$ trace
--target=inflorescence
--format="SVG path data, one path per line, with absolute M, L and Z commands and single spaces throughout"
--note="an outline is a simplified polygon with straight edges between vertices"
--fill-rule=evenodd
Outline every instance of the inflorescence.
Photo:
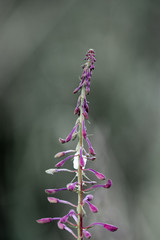
M 57 163 L 56 162 L 55 168 L 46 170 L 46 174 L 54 174 L 60 172 L 68 172 L 74 174 L 76 181 L 68 183 L 65 187 L 57 189 L 47 189 L 44 191 L 48 194 L 55 194 L 60 191 L 70 191 L 74 192 L 78 194 L 78 204 L 74 204 L 68 201 L 60 199 L 53 197 L 48 197 L 48 201 L 51 203 L 60 203 L 69 205 L 73 208 L 63 217 L 50 217 L 38 219 L 37 222 L 42 224 L 45 223 L 49 223 L 54 221 L 58 221 L 58 227 L 63 230 L 65 230 L 72 234 L 76 239 L 80 240 L 84 237 L 88 239 L 91 238 L 91 233 L 87 230 L 97 225 L 99 225 L 112 232 L 116 231 L 118 228 L 115 226 L 107 223 L 95 222 L 87 226 L 83 226 L 83 218 L 85 214 L 84 206 L 87 205 L 92 213 L 97 213 L 98 209 L 95 205 L 91 203 L 93 196 L 90 192 L 95 189 L 102 188 L 108 189 L 112 186 L 112 182 L 109 178 L 105 184 L 97 184 L 97 182 L 89 179 L 86 174 L 89 172 L 93 173 L 99 180 L 106 180 L 106 177 L 101 173 L 93 169 L 89 168 L 85 168 L 88 161 L 92 161 L 96 159 L 96 154 L 87 134 L 87 130 L 85 122 L 88 120 L 88 115 L 89 109 L 88 102 L 86 97 L 90 91 L 90 85 L 92 73 L 95 67 L 94 64 L 96 62 L 94 49 L 90 49 L 87 53 L 85 58 L 86 62 L 82 67 L 83 68 L 83 72 L 79 86 L 74 90 L 74 94 L 80 91 L 80 96 L 78 97 L 77 104 L 74 111 L 75 115 L 78 115 L 75 125 L 72 130 L 69 134 L 65 139 L 59 138 L 60 143 L 64 144 L 78 138 L 78 142 L 74 150 L 70 150 L 59 152 L 55 155 L 55 159 L 64 158 Z M 73 160 L 73 169 L 62 168 L 69 159 Z M 77 234 L 71 229 L 77 229 Z

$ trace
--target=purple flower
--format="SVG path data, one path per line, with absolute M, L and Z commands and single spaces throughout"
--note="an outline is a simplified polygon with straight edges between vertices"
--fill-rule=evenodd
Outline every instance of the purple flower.
M 90 91 L 90 86 L 89 85 L 91 84 L 87 84 L 86 89 L 87 95 L 89 95 Z
M 71 183 L 67 184 L 67 189 L 71 191 L 74 191 L 76 186 L 78 182 L 73 182 L 75 183 Z
M 71 229 L 65 225 L 64 228 L 64 230 L 68 231 L 70 233 L 77 239 L 77 237 Z
M 91 237 L 91 233 L 86 230 L 83 230 L 83 231 L 85 238 L 90 239 Z
M 61 217 L 56 217 L 54 218 L 50 217 L 38 219 L 37 222 L 42 224 L 45 223 L 49 223 L 57 219 L 57 222 L 59 229 L 68 231 L 69 233 L 77 239 L 83 239 L 84 237 L 87 239 L 91 238 L 91 233 L 87 230 L 95 226 L 95 225 L 99 225 L 112 232 L 116 231 L 118 228 L 115 226 L 107 223 L 95 222 L 91 224 L 86 227 L 83 224 L 83 216 L 85 212 L 84 208 L 87 204 L 91 212 L 96 213 L 98 212 L 98 208 L 90 202 L 94 199 L 92 194 L 87 194 L 84 198 L 84 196 L 88 191 L 93 190 L 97 188 L 102 188 L 106 189 L 111 187 L 112 181 L 109 179 L 106 184 L 97 184 L 97 182 L 90 180 L 86 174 L 86 171 L 92 172 L 98 179 L 102 180 L 106 179 L 105 175 L 91 168 L 85 169 L 85 166 L 88 159 L 92 161 L 96 159 L 96 154 L 87 135 L 87 129 L 85 123 L 86 120 L 88 120 L 88 116 L 89 108 L 86 96 L 89 94 L 92 74 L 95 67 L 94 64 L 96 60 L 95 57 L 95 53 L 93 49 L 90 49 L 87 53 L 85 59 L 88 61 L 82 66 L 83 70 L 78 87 L 74 91 L 74 93 L 80 92 L 74 112 L 74 113 L 78 115 L 76 122 L 72 130 L 65 139 L 59 138 L 60 143 L 64 144 L 73 140 L 78 139 L 78 142 L 74 150 L 67 150 L 59 152 L 55 155 L 55 158 L 59 158 L 63 157 L 67 154 L 70 155 L 55 164 L 56 168 L 47 169 L 45 173 L 52 174 L 59 172 L 69 172 L 74 173 L 75 176 L 73 177 L 72 181 L 62 188 L 56 188 L 46 189 L 45 192 L 49 194 L 54 194 L 58 192 L 67 190 L 72 191 L 78 194 L 78 206 L 69 201 L 53 197 L 46 197 L 50 203 L 61 203 L 75 208 L 75 210 L 71 209 L 68 213 Z M 73 168 L 76 170 L 61 168 L 65 163 L 69 159 L 73 160 Z M 74 232 L 71 228 L 77 229 L 78 237 Z M 88 143 L 88 150 L 85 149 Z
M 93 200 L 93 195 L 89 194 L 83 199 L 83 205 L 86 201 L 90 201 Z
M 61 188 L 59 189 L 46 189 L 45 192 L 49 194 L 54 194 L 58 192 L 58 191 L 69 190 L 66 188 Z
M 83 113 L 82 113 L 86 120 L 88 120 L 88 114 L 84 106 L 85 105 L 82 105 L 83 111 Z
M 73 92 L 74 94 L 78 92 L 82 87 L 83 85 L 84 79 L 82 79 L 81 83 L 79 85 Z
M 58 224 L 59 229 L 68 231 L 70 233 L 77 239 L 77 237 L 71 229 L 64 224 L 59 221 Z
M 64 223 L 68 221 L 68 219 L 70 216 L 73 217 L 77 224 L 77 216 L 75 219 L 76 214 L 74 210 L 72 208 L 67 215 L 63 216 L 60 220 L 63 224 Z
M 67 142 L 71 141 L 73 135 L 76 130 L 77 130 L 78 124 L 75 126 L 74 127 L 70 133 L 66 138 L 66 139 L 59 138 L 59 141 L 63 144 Z
M 80 102 L 80 98 L 79 96 L 76 107 L 74 111 L 74 113 L 75 115 L 80 113 L 80 110 L 79 106 Z
M 80 166 L 83 167 L 85 166 L 85 164 L 82 154 L 82 148 L 80 148 Z
M 70 172 L 75 173 L 76 171 L 77 170 L 63 169 L 58 169 L 54 168 L 56 169 L 49 169 L 45 171 L 47 174 L 52 174 L 53 176 L 54 173 L 61 172 Z
M 48 197 L 48 201 L 51 203 L 58 203 L 59 201 L 59 199 L 52 197 Z
M 58 158 L 59 158 L 67 154 L 68 153 L 75 152 L 75 150 L 68 150 L 66 151 L 59 152 L 53 157 Z
M 117 229 L 119 228 L 115 226 L 110 224 L 104 224 L 104 228 L 112 232 L 119 230 Z
M 89 108 L 86 98 L 86 97 L 85 95 L 84 102 L 84 106 L 87 113 L 89 112 Z
M 87 229 L 92 227 L 96 225 L 100 225 L 104 227 L 106 229 L 112 232 L 117 231 L 118 227 L 117 227 L 113 225 L 99 222 L 94 222 L 96 223 L 93 223 L 87 227 L 85 228 Z
M 96 155 L 96 154 L 88 138 L 86 138 L 87 144 L 88 142 L 89 150 L 90 154 L 94 156 Z
M 41 224 L 48 223 L 49 223 L 55 220 L 59 220 L 61 218 L 54 218 L 48 217 L 50 218 L 43 218 L 36 220 L 38 224 L 39 223 Z
M 90 210 L 94 213 L 97 213 L 98 211 L 98 209 L 95 205 L 91 204 L 87 199 L 86 202 L 89 206 Z
M 54 166 L 58 168 L 63 166 L 65 162 L 65 160 L 63 160 L 59 162 Z
M 84 181 L 82 182 L 86 185 L 87 184 L 93 184 L 91 185 L 98 183 L 95 181 Z
M 49 197 L 48 196 L 48 201 L 51 203 L 61 203 L 73 206 L 73 207 L 77 207 L 77 206 L 68 201 L 57 199 L 59 198 Z
M 72 139 L 73 133 L 77 130 L 77 126 L 79 125 L 76 125 L 72 130 L 71 132 L 67 137 L 65 141 L 68 142 Z
M 65 155 L 65 153 L 63 152 L 59 152 L 53 157 L 58 158 L 59 158 Z
M 107 184 L 104 185 L 104 188 L 110 188 L 112 185 L 112 180 L 110 178 L 107 183 Z
M 92 157 L 87 157 L 87 160 L 89 160 L 93 161 L 97 158 L 94 156 Z
M 95 188 L 102 188 L 100 187 L 106 188 L 110 188 L 112 186 L 112 182 L 110 178 L 106 184 L 102 184 L 94 185 L 91 187 L 84 190 L 83 189 L 84 192 L 87 191 L 91 190 Z
M 57 224 L 59 229 L 64 230 L 65 226 L 65 224 L 64 224 L 60 221 L 59 220 Z
M 55 165 L 57 168 L 62 167 L 67 160 L 75 156 L 73 155 L 71 155 L 66 158 L 62 160 Z
M 82 134 L 84 138 L 85 140 L 87 136 L 87 134 L 85 126 L 85 121 L 83 117 L 82 131 Z
M 66 140 L 61 138 L 59 138 L 59 142 L 63 144 L 66 143 Z
M 97 178 L 101 180 L 105 180 L 106 178 L 103 174 L 90 168 L 89 169 L 85 169 L 85 171 L 90 171 L 94 173 Z

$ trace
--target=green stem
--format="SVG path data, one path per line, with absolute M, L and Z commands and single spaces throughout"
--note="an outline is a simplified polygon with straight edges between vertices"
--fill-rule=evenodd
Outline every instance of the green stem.
M 79 188 L 78 195 L 78 205 L 77 209 L 78 215 L 78 240 L 83 240 L 83 184 L 82 186 L 83 178 L 83 174 L 82 176 L 83 171 L 81 166 L 80 165 L 80 148 L 84 149 L 83 148 L 83 137 L 82 132 L 83 116 L 83 112 L 82 105 L 81 103 L 80 112 L 80 116 L 79 133 L 79 141 L 78 145 L 79 159 L 78 176 L 78 184 Z M 84 102 L 85 92 L 85 88 L 83 85 L 81 92 L 81 99 L 82 103 Z

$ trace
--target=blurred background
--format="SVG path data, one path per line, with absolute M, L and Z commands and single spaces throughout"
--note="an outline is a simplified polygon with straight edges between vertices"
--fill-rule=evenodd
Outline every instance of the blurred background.
M 160 33 L 159 29 L 160 19 L 160 1 L 152 0 L 131 1 L 127 0 L 78 0 L 0 0 L 0 136 L 1 146 L 0 171 L 0 202 L 1 218 L 0 239 L 4 240 L 67 239 L 72 239 L 68 232 L 59 230 L 56 223 L 41 225 L 36 223 L 36 218 L 62 216 L 70 209 L 66 206 L 49 204 L 44 189 L 62 187 L 72 180 L 70 174 L 58 174 L 53 176 L 45 174 L 46 169 L 53 168 L 56 162 L 54 154 L 75 144 L 60 145 L 57 138 L 66 136 L 72 128 L 76 118 L 73 114 L 78 95 L 72 95 L 73 90 L 79 85 L 79 77 L 82 72 L 81 65 L 87 50 L 91 48 L 95 49 L 97 61 L 91 84 L 91 92 L 88 98 L 90 107 L 89 120 L 91 124 L 87 124 L 88 132 L 93 134 L 91 140 L 97 154 L 97 160 L 87 165 L 102 172 L 114 182 L 112 188 L 106 191 L 98 190 L 95 194 L 94 202 L 99 208 L 99 212 L 95 215 L 89 213 L 86 222 L 103 221 L 119 226 L 118 232 L 111 233 L 104 229 L 99 227 L 91 229 L 93 240 L 99 239 L 122 240 L 156 240 L 160 238 L 160 188 L 159 181 L 160 163 L 159 159 L 160 153 L 160 66 Z M 70 192 L 55 195 L 59 198 L 76 201 L 76 196 Z M 64 167 L 71 167 L 70 160 Z

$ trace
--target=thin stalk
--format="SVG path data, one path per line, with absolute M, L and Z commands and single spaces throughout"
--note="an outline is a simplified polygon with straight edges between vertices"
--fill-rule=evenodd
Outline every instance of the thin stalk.
M 83 115 L 83 110 L 82 105 L 81 103 L 80 112 L 80 116 L 79 133 L 79 141 L 78 145 L 79 159 L 78 176 L 78 184 L 79 188 L 78 195 L 78 205 L 77 209 L 78 215 L 78 240 L 83 240 L 83 173 L 82 167 L 80 165 L 80 151 L 81 147 L 83 150 L 83 137 L 82 133 Z M 85 87 L 83 85 L 81 92 L 81 98 L 82 104 L 84 101 L 85 91 Z

